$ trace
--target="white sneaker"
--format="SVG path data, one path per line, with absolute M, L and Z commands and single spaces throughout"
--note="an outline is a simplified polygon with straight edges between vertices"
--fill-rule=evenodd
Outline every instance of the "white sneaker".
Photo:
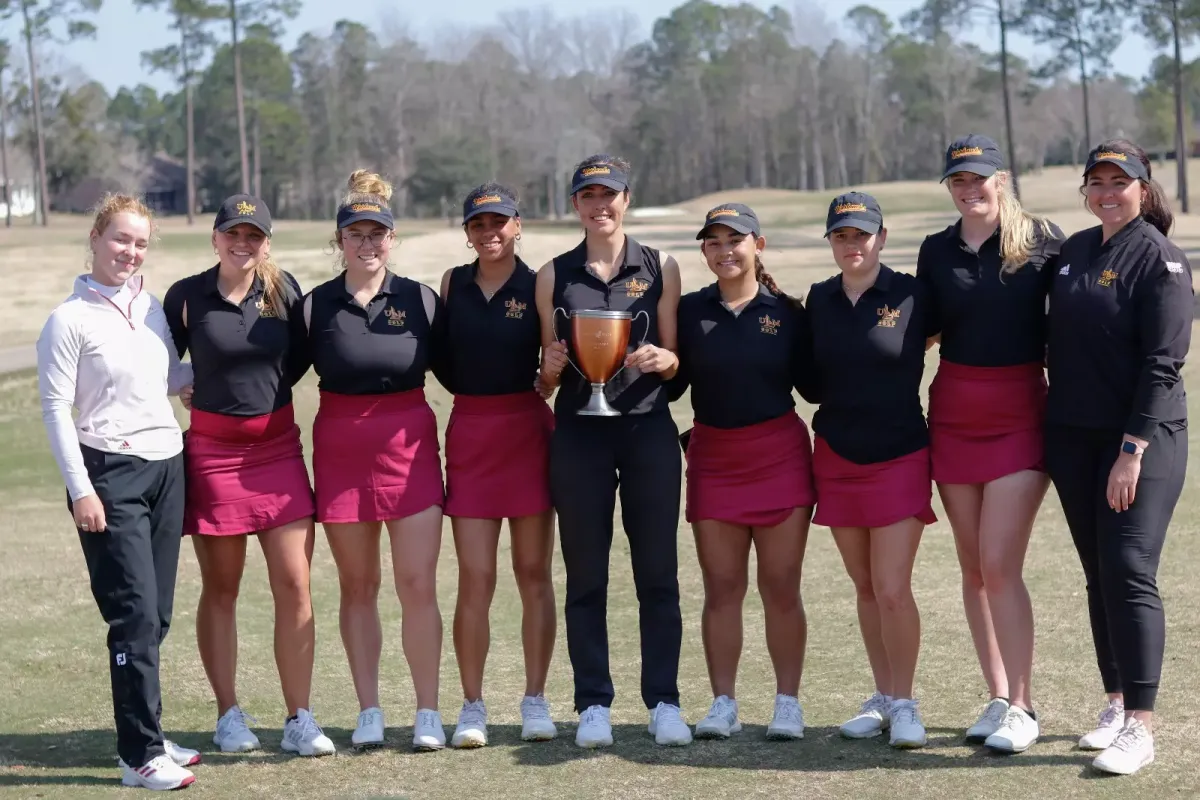
M 218 721 L 213 740 L 222 752 L 245 752 L 260 749 L 261 745 L 257 737 L 248 727 L 247 720 L 257 724 L 257 720 L 244 713 L 236 704 L 230 708 Z
M 1019 753 L 1023 752 L 1036 742 L 1040 734 L 1040 727 L 1036 719 L 1032 717 L 1021 708 L 1011 705 L 999 729 L 984 741 L 984 746 L 997 751 L 1009 753 Z
M 1116 738 L 1123 728 L 1125 711 L 1122 701 L 1116 700 L 1110 702 L 1109 706 L 1100 714 L 1097 728 L 1080 738 L 1078 745 L 1081 750 L 1104 750 L 1112 746 Z
M 122 770 L 122 785 L 128 787 L 139 787 L 159 791 L 175 790 L 187 787 L 195 782 L 194 774 L 175 763 L 170 757 L 164 754 L 154 758 L 144 765 L 136 769 L 130 767 L 122 760 L 118 759 L 118 763 Z
M 418 709 L 414 725 L 414 731 L 412 745 L 414 750 L 418 752 L 430 752 L 444 749 L 446 742 L 444 727 L 439 711 L 429 709 Z
M 1130 775 L 1154 761 L 1154 749 L 1153 738 L 1142 723 L 1135 718 L 1130 718 L 1125 724 L 1112 744 L 1093 760 L 1093 767 L 1104 772 L 1120 775 Z
M 982 742 L 1001 728 L 1010 707 L 1009 702 L 1001 698 L 993 698 L 987 705 L 979 718 L 966 732 L 966 741 L 975 743 Z
M 766 731 L 766 739 L 771 740 L 792 740 L 803 739 L 805 727 L 802 708 L 796 697 L 781 694 L 777 694 L 775 701 L 773 718 Z
M 879 735 L 890 726 L 890 713 L 892 697 L 876 692 L 862 705 L 858 714 L 840 726 L 840 733 L 847 738 L 870 738 Z
M 593 748 L 607 746 L 611 746 L 613 742 L 612 729 L 610 719 L 610 708 L 598 705 L 592 705 L 580 714 L 579 722 L 576 735 L 576 745 L 583 748 Z
M 534 696 L 525 696 L 521 702 L 522 728 L 521 737 L 523 741 L 548 741 L 556 738 L 557 730 L 552 718 L 549 703 L 542 694 Z
M 918 711 L 918 701 L 914 699 L 894 699 L 891 704 L 890 715 L 890 745 L 897 748 L 908 749 L 918 748 L 926 745 L 926 732 Z
M 651 710 L 648 728 L 649 733 L 654 736 L 657 744 L 665 746 L 680 746 L 690 744 L 692 740 L 692 732 L 682 718 L 681 710 L 678 706 L 660 702 L 656 708 Z
M 309 709 L 297 709 L 297 717 L 286 720 L 281 745 L 283 750 L 296 753 L 302 756 L 321 756 L 335 753 L 335 745 L 323 732 L 313 717 Z
M 164 746 L 165 754 L 176 764 L 181 767 L 186 767 L 196 765 L 201 762 L 201 753 L 198 751 L 182 747 L 178 745 L 170 740 L 164 739 Z
M 738 702 L 726 695 L 722 695 L 714 699 L 707 715 L 695 726 L 695 737 L 699 739 L 727 739 L 731 734 L 740 732 L 743 728 L 738 718 Z
M 451 746 L 455 748 L 471 749 L 487 746 L 487 713 L 484 701 L 481 699 L 473 702 L 464 701 L 458 720 L 456 729 L 451 740 Z
M 386 725 L 383 713 L 380 707 L 371 707 L 360 712 L 357 719 L 356 728 L 352 735 L 352 745 L 356 748 L 365 748 L 383 745 Z

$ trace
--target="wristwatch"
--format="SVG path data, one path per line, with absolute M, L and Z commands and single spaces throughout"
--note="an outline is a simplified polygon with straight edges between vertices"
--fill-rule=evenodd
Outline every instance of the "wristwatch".
M 1145 450 L 1132 441 L 1123 441 L 1121 449 L 1122 452 L 1133 455 L 1141 455 Z

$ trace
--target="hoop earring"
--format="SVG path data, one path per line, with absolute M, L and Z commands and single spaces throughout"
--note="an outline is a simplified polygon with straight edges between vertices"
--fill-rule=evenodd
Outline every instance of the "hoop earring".
M 466 241 L 466 248 L 469 249 L 474 250 L 473 246 L 470 241 Z
M 522 234 L 518 233 L 515 238 L 518 241 L 522 240 L 521 239 L 521 235 Z

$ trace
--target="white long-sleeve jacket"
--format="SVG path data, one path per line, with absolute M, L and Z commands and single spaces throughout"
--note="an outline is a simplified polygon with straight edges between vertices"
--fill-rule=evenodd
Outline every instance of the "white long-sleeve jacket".
M 179 362 L 160 302 L 142 288 L 142 276 L 134 276 L 111 298 L 95 288 L 86 275 L 76 278 L 73 294 L 53 310 L 37 341 L 39 384 L 43 419 L 52 449 L 72 501 L 94 493 L 81 453 L 80 443 L 105 452 L 134 455 L 147 460 L 165 460 L 182 451 L 182 434 L 168 397 L 193 382 L 191 364 Z M 79 410 L 78 417 L 72 421 L 72 408 Z

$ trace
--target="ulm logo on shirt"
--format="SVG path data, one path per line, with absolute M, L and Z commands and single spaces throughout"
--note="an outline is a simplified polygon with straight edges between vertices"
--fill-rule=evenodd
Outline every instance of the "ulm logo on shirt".
M 1118 277 L 1117 273 L 1111 270 L 1105 269 L 1100 275 L 1097 281 L 1097 285 L 1104 287 L 1110 287 L 1114 279 Z
M 390 307 L 384 309 L 384 313 L 387 318 L 389 326 L 402 327 L 405 325 L 406 311 L 402 310 L 398 312 Z
M 261 298 L 256 301 L 255 306 L 258 312 L 259 318 L 275 318 L 277 315 L 272 305 L 264 298 Z
M 519 302 L 512 298 L 505 301 L 506 314 L 506 318 L 518 319 L 522 319 L 525 311 L 527 307 L 527 303 Z
M 780 320 L 771 318 L 769 315 L 763 315 L 759 320 L 761 327 L 760 329 L 762 333 L 773 335 L 777 335 L 781 322 Z
M 625 287 L 627 291 L 627 295 L 632 298 L 639 298 L 643 296 L 650 286 L 649 282 L 634 278 L 626 282 Z
M 877 309 L 877 314 L 880 318 L 876 327 L 883 327 L 894 328 L 901 315 L 901 310 L 897 308 L 895 309 L 889 308 L 886 304 L 882 307 Z
M 1070 272 L 1070 265 L 1066 264 L 1061 267 L 1058 274 L 1061 276 L 1068 276 Z

